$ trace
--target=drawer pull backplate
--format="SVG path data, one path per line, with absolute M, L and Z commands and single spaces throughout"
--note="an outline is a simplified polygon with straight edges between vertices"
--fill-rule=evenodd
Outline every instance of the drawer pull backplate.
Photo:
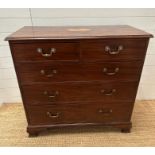
M 124 49 L 122 45 L 117 46 L 119 47 L 112 48 L 109 46 L 105 46 L 105 51 L 109 53 L 111 55 L 115 55 L 120 53 L 120 51 L 122 51 Z
M 48 96 L 49 99 L 52 99 L 57 98 L 55 97 L 59 95 L 59 91 L 54 91 L 56 92 L 51 93 L 47 91 L 44 91 L 43 94 Z
M 113 72 L 108 72 L 108 70 L 105 66 L 105 68 L 103 68 L 103 72 L 107 75 L 114 75 L 119 72 L 119 67 L 116 67 Z
M 105 115 L 109 115 L 113 112 L 112 109 L 104 109 L 102 108 L 98 110 L 98 112 Z
M 48 112 L 46 113 L 48 117 L 52 118 L 56 118 L 60 117 L 60 113 L 58 112 L 54 113 L 50 112 Z
M 109 96 L 114 94 L 116 91 L 116 89 L 113 89 L 109 91 L 107 91 L 103 89 L 102 88 L 101 93 L 103 93 L 105 95 Z
M 55 75 L 53 74 L 57 74 L 57 70 L 55 69 L 51 70 L 50 73 L 46 73 L 46 71 L 42 69 L 40 72 L 40 74 L 45 75 L 47 77 L 53 77 Z
M 44 51 L 42 48 L 37 48 L 37 52 L 39 53 L 44 57 L 51 57 L 55 52 L 56 54 L 56 49 L 55 48 L 51 48 L 50 50 L 51 51 L 47 53 L 45 52 Z

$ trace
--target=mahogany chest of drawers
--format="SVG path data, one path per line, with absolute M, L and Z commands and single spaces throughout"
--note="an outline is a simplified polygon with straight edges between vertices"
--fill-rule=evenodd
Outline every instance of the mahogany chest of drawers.
M 41 131 L 51 128 L 70 126 L 83 126 L 100 125 L 113 127 L 121 129 L 122 132 L 129 132 L 131 128 L 131 117 L 138 86 L 144 61 L 149 40 L 152 35 L 141 30 L 128 26 L 96 26 L 64 27 L 25 27 L 14 33 L 6 38 L 9 42 L 12 55 L 22 97 L 28 123 L 27 132 L 31 135 L 36 135 Z

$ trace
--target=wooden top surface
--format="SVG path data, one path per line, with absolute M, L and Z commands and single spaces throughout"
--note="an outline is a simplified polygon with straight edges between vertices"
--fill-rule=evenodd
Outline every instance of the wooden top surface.
M 37 40 L 44 39 L 79 39 L 98 38 L 144 38 L 142 37 L 147 38 L 153 37 L 152 34 L 146 32 L 130 26 L 126 25 L 120 25 L 110 26 L 106 25 L 108 26 L 65 26 L 59 27 L 61 26 L 53 27 L 54 26 L 48 27 L 44 27 L 33 26 L 35 27 L 30 26 L 26 26 L 20 29 L 14 33 L 8 36 L 5 40 L 28 40 L 39 39 Z

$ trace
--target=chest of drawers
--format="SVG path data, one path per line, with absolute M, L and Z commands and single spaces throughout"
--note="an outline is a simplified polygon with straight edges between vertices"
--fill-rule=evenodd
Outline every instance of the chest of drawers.
M 36 135 L 40 132 L 50 128 L 54 128 L 72 126 L 95 126 L 100 125 L 113 127 L 121 129 L 122 132 L 129 132 L 131 128 L 131 117 L 138 86 L 143 65 L 149 40 L 152 35 L 132 27 L 123 25 L 125 26 L 104 26 L 58 27 L 25 27 L 14 33 L 6 38 L 9 42 L 15 68 L 24 105 L 25 112 L 28 123 L 27 132 L 31 135 Z

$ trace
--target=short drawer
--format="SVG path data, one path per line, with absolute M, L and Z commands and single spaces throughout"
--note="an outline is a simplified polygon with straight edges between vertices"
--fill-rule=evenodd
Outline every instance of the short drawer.
M 46 84 L 30 85 L 22 86 L 24 98 L 26 102 L 24 103 L 31 105 L 43 105 L 48 104 L 50 105 L 62 103 L 64 104 L 70 102 L 76 104 L 78 101 L 83 102 L 101 101 L 105 102 L 118 101 L 134 101 L 135 99 L 137 87 L 137 82 L 125 82 L 120 83 L 116 82 L 93 82 L 95 83 L 89 82 L 85 82 L 69 83 L 65 83 L 59 84 L 61 83 L 53 84 Z
M 31 119 L 30 120 L 30 124 L 33 125 L 45 125 L 64 124 L 84 123 L 105 123 L 124 122 L 130 121 L 131 114 L 132 110 L 132 103 L 117 104 L 109 103 L 104 104 L 95 102 L 94 104 L 82 105 L 71 105 L 58 107 L 56 106 L 29 106 L 27 107 L 28 111 L 28 115 Z
M 16 69 L 18 70 L 20 79 L 22 84 L 41 82 L 54 82 L 73 81 L 81 81 L 102 80 L 107 80 L 105 81 L 118 80 L 116 81 L 128 80 L 132 81 L 139 80 L 140 74 L 142 67 L 142 63 L 143 62 L 139 61 L 131 62 L 119 62 L 99 63 L 66 63 L 50 63 L 52 62 L 46 63 L 20 63 L 16 65 Z
M 81 43 L 82 59 L 88 61 L 104 60 L 105 61 L 125 61 L 137 59 L 144 59 L 145 54 L 148 42 L 147 43 L 146 39 L 105 39 L 107 40 L 97 41 L 91 41 L 83 42 Z
M 79 56 L 80 56 L 78 43 L 74 42 L 62 42 L 58 43 L 52 42 L 43 42 L 45 43 L 39 42 L 40 43 L 35 42 L 37 43 L 30 43 L 16 44 L 12 44 L 12 51 L 14 55 L 14 59 L 17 61 L 39 61 L 56 60 L 79 60 Z

